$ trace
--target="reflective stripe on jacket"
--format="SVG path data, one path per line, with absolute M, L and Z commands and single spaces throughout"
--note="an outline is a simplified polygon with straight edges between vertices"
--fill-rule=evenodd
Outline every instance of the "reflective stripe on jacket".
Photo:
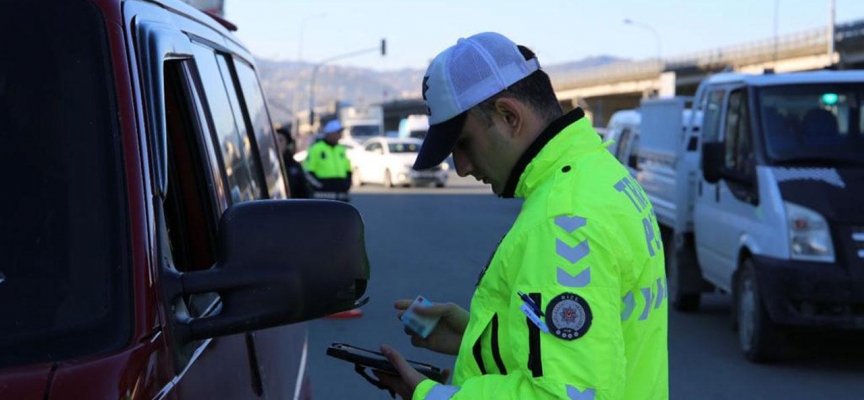
M 306 158 L 303 163 L 304 170 L 314 174 L 318 179 L 339 178 L 346 178 L 351 170 L 351 164 L 346 154 L 346 150 L 344 146 L 340 145 L 331 146 L 324 141 L 320 141 L 312 145 L 309 149 Z
M 480 279 L 470 305 L 470 320 L 463 337 L 454 370 L 452 387 L 426 380 L 416 388 L 413 399 L 668 399 L 667 310 L 664 258 L 659 229 L 648 197 L 624 167 L 607 151 L 580 108 L 552 123 L 517 165 L 512 186 L 513 195 L 526 198 L 516 221 L 501 243 Z M 526 317 L 520 291 L 539 306 L 547 332 Z

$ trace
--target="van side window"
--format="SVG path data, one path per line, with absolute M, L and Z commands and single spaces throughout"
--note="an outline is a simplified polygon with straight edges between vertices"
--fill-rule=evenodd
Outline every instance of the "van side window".
M 255 72 L 252 67 L 241 60 L 234 58 L 234 65 L 241 90 L 241 94 L 247 110 L 247 122 L 250 126 L 251 136 L 256 144 L 260 156 L 261 166 L 270 198 L 277 199 L 287 198 L 287 194 L 280 164 L 279 153 L 276 147 L 274 133 L 270 117 L 267 111 L 266 101 Z
M 631 139 L 631 130 L 628 128 L 624 128 L 621 133 L 619 137 L 618 144 L 616 150 L 615 156 L 623 165 L 626 161 L 627 148 Z
M 246 122 L 239 98 L 238 89 L 229 64 L 229 59 L 227 55 L 219 53 L 216 56 L 217 61 L 229 100 L 236 124 L 240 140 L 240 155 L 239 159 L 244 165 L 249 174 L 249 186 L 248 190 L 252 193 L 253 199 L 261 199 L 266 198 L 266 194 L 263 190 L 263 174 L 258 163 L 258 151 L 255 147 L 254 142 L 254 138 L 250 137 L 250 130 Z
M 169 249 L 171 262 L 175 269 L 182 272 L 209 269 L 215 264 L 219 209 L 214 195 L 215 184 L 213 175 L 208 172 L 206 150 L 202 144 L 206 139 L 203 123 L 195 110 L 194 86 L 189 77 L 189 61 L 167 61 L 165 65 L 165 80 L 164 87 L 168 152 L 168 188 L 163 204 L 165 220 Z M 192 295 L 179 305 L 193 317 L 201 316 L 216 299 L 216 294 Z
M 632 168 L 640 170 L 638 163 L 638 157 L 637 152 L 639 144 L 639 139 L 640 139 L 639 135 L 634 135 L 631 140 L 630 149 L 628 152 L 629 153 L 627 165 Z
M 256 183 L 255 176 L 244 158 L 245 141 L 241 139 L 238 118 L 242 122 L 242 116 L 235 117 L 235 113 L 228 96 L 221 72 L 217 63 L 217 55 L 214 50 L 193 42 L 192 47 L 201 81 L 206 99 L 205 101 L 212 122 L 213 130 L 216 136 L 213 141 L 221 147 L 221 163 L 228 185 L 227 191 L 233 203 L 253 200 L 260 197 L 260 188 Z
M 168 165 L 169 185 L 164 204 L 165 213 L 174 265 L 180 271 L 207 269 L 214 264 L 215 233 L 216 229 L 212 207 L 213 203 L 208 193 L 208 184 L 204 173 L 199 136 L 201 132 L 191 111 L 193 104 L 190 89 L 183 77 L 183 62 L 167 62 L 165 66 L 165 91 L 166 125 L 168 137 Z
M 730 170 L 740 174 L 749 176 L 754 172 L 755 164 L 755 156 L 752 147 L 752 139 L 750 125 L 749 110 L 746 92 L 742 89 L 732 91 L 729 97 L 727 114 L 725 128 L 725 166 Z
M 721 117 L 722 104 L 725 93 L 725 91 L 721 89 L 712 91 L 708 94 L 706 103 L 704 106 L 704 111 L 702 135 L 704 143 L 718 142 L 719 138 L 719 132 Z

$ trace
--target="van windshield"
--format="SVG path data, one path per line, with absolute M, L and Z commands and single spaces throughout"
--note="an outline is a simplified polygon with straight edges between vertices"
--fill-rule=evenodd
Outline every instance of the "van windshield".
M 125 204 L 114 93 L 110 77 L 106 23 L 89 0 L 4 1 L 0 1 L 0 37 L 5 38 L 0 67 L 0 164 L 3 192 L 0 208 L 0 368 L 74 358 L 118 348 L 128 340 L 131 323 Z
M 839 165 L 864 165 L 864 89 L 864 84 L 808 84 L 768 87 L 760 89 L 759 96 L 762 129 L 765 138 L 767 155 L 776 163 Z
M 380 130 L 379 126 L 375 125 L 356 125 L 351 127 L 350 128 L 350 133 L 352 137 L 365 137 L 380 136 Z

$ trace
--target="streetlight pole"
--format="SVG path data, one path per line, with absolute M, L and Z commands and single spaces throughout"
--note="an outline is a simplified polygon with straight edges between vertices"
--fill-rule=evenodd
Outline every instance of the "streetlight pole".
M 301 19 L 300 28 L 299 40 L 298 47 L 298 55 L 297 57 L 298 61 L 302 60 L 302 56 L 304 33 L 306 21 L 307 22 L 314 19 L 318 19 L 326 17 L 326 13 L 318 13 L 320 14 L 315 14 L 307 16 Z
M 778 61 L 779 53 L 779 6 L 780 0 L 775 0 L 774 7 L 774 65 L 775 69 Z
M 835 6 L 835 0 L 829 0 L 829 12 L 828 37 L 828 60 L 829 66 L 834 64 L 835 40 L 835 19 L 836 15 Z
M 299 133 L 299 121 L 297 117 L 297 113 L 300 101 L 299 96 L 300 91 L 299 88 L 301 80 L 300 79 L 301 75 L 299 71 L 302 67 L 302 54 L 304 37 L 305 25 L 307 21 L 326 17 L 326 13 L 320 13 L 303 17 L 300 22 L 300 30 L 298 44 L 298 53 L 297 57 L 298 67 L 298 72 L 294 75 L 296 76 L 295 83 L 295 92 L 293 98 L 292 114 L 294 114 L 292 120 L 292 129 L 295 133 Z
M 628 18 L 623 20 L 624 24 L 629 25 L 635 26 L 649 31 L 654 35 L 656 43 L 657 57 L 658 63 L 662 63 L 661 39 L 659 34 L 654 28 L 647 24 L 638 22 Z
M 315 112 L 314 114 L 315 100 L 315 86 L 319 69 L 328 63 L 339 60 L 365 54 L 379 50 L 382 56 L 386 55 L 386 39 L 382 39 L 379 46 L 364 49 L 328 58 L 319 62 L 314 68 L 313 71 L 310 84 L 309 99 L 309 126 L 314 125 Z

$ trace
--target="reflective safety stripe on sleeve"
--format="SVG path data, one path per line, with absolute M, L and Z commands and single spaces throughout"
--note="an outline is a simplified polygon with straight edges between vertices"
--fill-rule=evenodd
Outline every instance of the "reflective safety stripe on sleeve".
M 452 398 L 460 389 L 459 387 L 440 384 L 434 386 L 426 396 L 424 400 L 447 400 Z
M 635 300 L 633 292 L 628 292 L 626 296 L 622 300 L 625 306 L 621 316 L 621 321 L 627 321 L 633 313 L 635 306 Z
M 566 389 L 569 399 L 574 400 L 594 400 L 596 395 L 596 389 L 590 389 L 580 390 L 575 387 L 566 384 Z

